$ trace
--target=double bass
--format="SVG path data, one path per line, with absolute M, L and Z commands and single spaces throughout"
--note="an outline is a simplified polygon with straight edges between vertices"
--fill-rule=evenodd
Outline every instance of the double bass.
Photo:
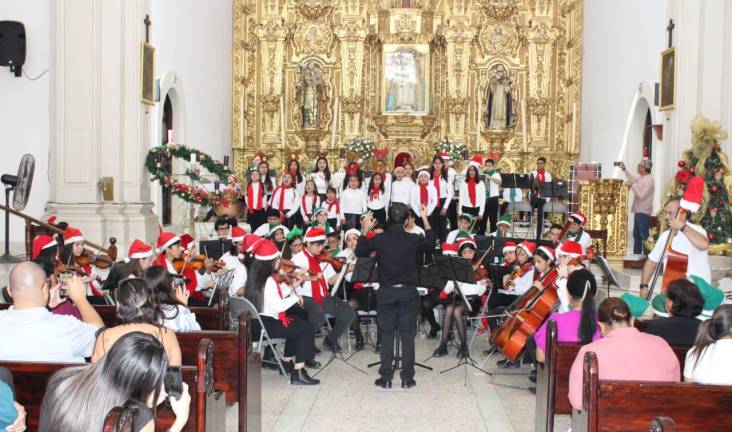
M 504 312 L 509 317 L 491 334 L 490 341 L 494 348 L 502 352 L 507 359 L 512 362 L 517 360 L 525 350 L 527 341 L 547 319 L 554 309 L 559 300 L 556 284 L 558 273 L 557 267 L 553 266 L 539 281 L 544 288 L 540 291 L 534 285 L 510 305 Z

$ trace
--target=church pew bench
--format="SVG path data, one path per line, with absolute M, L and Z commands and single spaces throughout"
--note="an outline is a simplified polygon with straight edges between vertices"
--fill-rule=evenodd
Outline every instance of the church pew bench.
M 238 403 L 238 431 L 247 431 L 247 423 L 251 421 L 257 421 L 261 405 L 261 364 L 254 354 L 250 332 L 251 316 L 247 311 L 239 316 L 238 332 L 230 331 L 208 331 L 176 333 L 182 354 L 182 363 L 187 366 L 196 360 L 196 347 L 201 339 L 211 339 L 214 343 L 213 374 L 214 388 L 218 391 L 223 391 L 228 403 Z M 255 417 L 249 419 L 250 415 Z
M 582 345 L 578 343 L 557 343 L 557 329 L 555 321 L 551 320 L 547 324 L 545 362 L 537 365 L 536 399 L 535 412 L 535 431 L 546 431 L 550 432 L 554 430 L 554 414 L 571 414 L 572 410 L 568 398 L 568 386 L 571 367 Z M 692 346 L 671 346 L 680 363 L 680 370 L 683 371 L 686 353 Z
M 583 367 L 583 411 L 572 410 L 572 432 L 583 432 L 648 431 L 650 421 L 656 417 L 672 417 L 678 432 L 692 431 L 697 432 L 732 430 L 732 418 L 729 414 L 729 408 L 732 404 L 732 386 L 702 385 L 698 384 L 603 380 L 599 379 L 598 359 L 594 352 L 590 352 L 585 355 Z
M 214 348 L 213 342 L 208 339 L 200 340 L 198 348 L 196 366 L 181 366 L 183 379 L 189 386 L 189 392 L 191 399 L 189 418 L 183 431 L 190 432 L 206 432 L 207 411 L 215 407 L 219 398 L 213 393 L 213 381 L 212 364 Z M 49 380 L 54 373 L 61 369 L 68 367 L 83 366 L 79 364 L 40 362 L 19 362 L 1 361 L 0 366 L 6 367 L 13 375 L 16 397 L 17 401 L 26 409 L 28 431 L 36 431 L 39 425 L 41 404 Z M 167 404 L 163 403 L 157 410 L 156 430 L 165 431 L 175 422 L 175 415 Z

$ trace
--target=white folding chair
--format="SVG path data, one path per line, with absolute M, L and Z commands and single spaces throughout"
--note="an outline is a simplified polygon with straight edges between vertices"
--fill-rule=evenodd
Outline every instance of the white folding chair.
M 259 323 L 261 331 L 257 341 L 253 342 L 253 347 L 258 353 L 263 354 L 264 348 L 269 347 L 272 351 L 278 366 L 282 373 L 289 382 L 289 376 L 286 371 L 282 362 L 282 354 L 278 347 L 278 345 L 287 343 L 285 338 L 270 338 L 259 313 L 253 303 L 247 299 L 242 297 L 230 297 L 230 306 L 232 311 L 237 310 L 241 311 L 245 310 L 249 311 L 252 315 Z M 256 335 L 253 334 L 251 339 L 256 340 Z M 238 302 L 242 306 L 237 306 Z

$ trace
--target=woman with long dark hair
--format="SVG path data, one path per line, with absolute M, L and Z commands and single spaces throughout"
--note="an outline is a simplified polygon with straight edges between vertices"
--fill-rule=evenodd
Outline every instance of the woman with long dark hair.
M 386 195 L 386 191 L 383 174 L 376 172 L 370 177 L 367 192 L 367 208 L 378 221 L 382 225 L 386 226 L 386 207 L 388 204 L 388 196 Z
M 249 180 L 246 188 L 245 201 L 247 209 L 247 220 L 250 225 L 252 232 L 262 225 L 266 222 L 266 210 L 268 203 L 268 197 L 272 190 L 272 185 L 270 181 L 270 192 L 266 191 L 265 179 L 258 170 L 252 170 L 249 174 Z
M 153 335 L 162 343 L 170 364 L 174 366 L 181 365 L 182 357 L 180 348 L 175 333 L 159 324 L 165 318 L 161 310 L 147 285 L 143 279 L 136 278 L 121 281 L 115 292 L 115 297 L 117 306 L 116 325 L 110 328 L 102 328 L 97 335 L 92 360 L 93 364 L 98 362 L 106 352 L 110 350 L 121 337 L 132 332 L 141 332 Z
M 63 237 L 64 244 L 59 251 L 59 260 L 60 264 L 71 267 L 78 267 L 86 274 L 81 278 L 87 288 L 87 295 L 92 304 L 106 304 L 101 289 L 101 284 L 93 275 L 95 268 L 93 264 L 89 263 L 83 266 L 76 260 L 85 253 L 84 242 L 84 237 L 80 230 L 69 226 L 65 229 Z
M 293 159 L 288 162 L 288 167 L 287 172 L 289 172 L 292 177 L 292 184 L 296 191 L 297 191 L 298 195 L 302 195 L 304 184 L 304 178 L 301 172 L 300 167 L 299 160 Z
M 704 300 L 697 286 L 692 282 L 686 279 L 679 279 L 670 282 L 667 287 L 665 305 L 665 312 L 656 312 L 667 316 L 662 318 L 650 320 L 642 331 L 659 336 L 672 345 L 693 345 L 696 339 L 701 322 L 697 317 L 701 314 L 704 308 Z
M 319 196 L 321 202 L 325 200 L 328 186 L 330 185 L 331 179 L 331 174 L 328 161 L 325 157 L 319 156 L 312 170 L 312 177 L 317 189 L 317 193 Z
M 95 364 L 62 369 L 51 376 L 41 407 L 39 432 L 55 431 L 76 432 L 101 431 L 107 413 L 115 406 L 127 405 L 133 408 L 134 416 L 133 431 L 154 431 L 155 408 L 167 398 L 163 382 L 168 366 L 168 361 L 162 345 L 154 336 L 140 332 L 131 332 L 121 337 L 108 353 Z M 176 432 L 182 430 L 188 419 L 190 400 L 187 383 L 183 383 L 183 391 L 180 399 L 168 398 L 177 418 L 170 430 Z
M 271 197 L 276 185 L 276 180 L 274 176 L 270 174 L 270 170 L 268 162 L 264 161 L 261 161 L 258 166 L 258 170 L 260 174 L 261 180 L 264 187 L 264 194 L 265 202 L 269 204 Z
M 149 245 L 136 238 L 131 244 L 129 249 L 127 258 L 123 261 L 115 263 L 111 268 L 109 274 L 101 288 L 111 293 L 116 289 L 120 281 L 132 277 L 138 278 L 142 276 L 143 271 L 150 267 L 154 261 L 154 249 Z
M 732 304 L 723 304 L 716 308 L 711 318 L 701 324 L 697 338 L 693 346 L 687 353 L 683 373 L 685 381 L 703 384 L 722 385 L 732 385 L 732 370 L 730 366 L 732 359 Z
M 476 227 L 480 227 L 483 221 L 485 200 L 485 186 L 483 182 L 480 178 L 480 174 L 478 168 L 474 165 L 470 165 L 467 169 L 465 179 L 460 185 L 459 199 L 458 214 L 469 214 L 473 219 L 477 218 Z
M 143 275 L 143 279 L 153 294 L 157 303 L 161 310 L 163 317 L 161 324 L 167 328 L 177 332 L 201 331 L 201 326 L 197 321 L 195 315 L 188 308 L 189 293 L 184 284 L 176 282 L 168 271 L 160 266 L 153 266 L 144 271 Z
M 437 192 L 438 202 L 436 211 L 431 215 L 430 222 L 436 236 L 441 243 L 445 241 L 447 234 L 447 215 L 450 204 L 454 195 L 454 178 L 449 175 L 448 167 L 443 159 L 440 155 L 436 155 L 432 160 L 429 170 L 431 181 Z

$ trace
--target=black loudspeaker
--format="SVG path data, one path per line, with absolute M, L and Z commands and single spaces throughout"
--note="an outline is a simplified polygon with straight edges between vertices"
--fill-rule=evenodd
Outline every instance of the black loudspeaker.
M 660 85 L 659 83 L 655 83 L 654 88 L 654 104 L 655 106 L 659 106 L 660 90 Z
M 26 37 L 25 28 L 22 23 L 14 21 L 0 21 L 0 66 L 9 66 L 11 71 L 19 78 L 22 74 L 22 66 L 24 65 L 26 57 Z

